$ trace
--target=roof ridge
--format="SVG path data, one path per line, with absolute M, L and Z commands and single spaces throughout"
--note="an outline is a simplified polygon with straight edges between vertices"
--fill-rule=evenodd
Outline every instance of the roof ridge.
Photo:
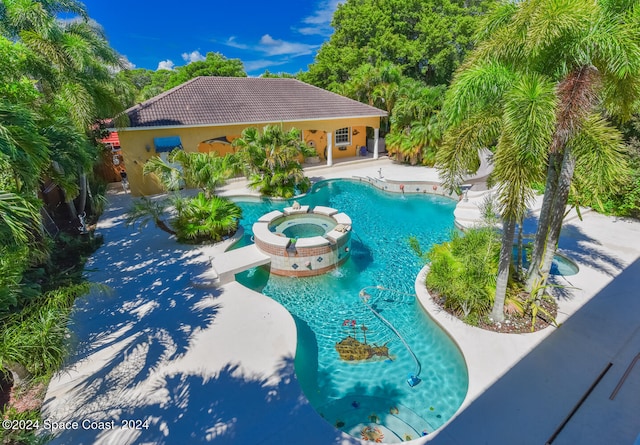
M 203 77 L 209 77 L 209 76 L 201 76 L 197 76 L 197 77 L 190 79 L 185 82 L 178 85 L 174 87 L 169 90 L 163 92 L 158 95 L 137 104 L 125 110 L 124 113 L 128 114 L 131 110 L 132 111 L 145 108 L 159 101 L 192 83 L 199 79 Z M 216 76 L 210 76 L 211 78 Z

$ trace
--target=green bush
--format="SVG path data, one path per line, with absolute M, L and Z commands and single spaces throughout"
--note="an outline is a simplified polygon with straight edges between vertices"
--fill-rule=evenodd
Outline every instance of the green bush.
M 0 443 L 4 445 L 43 445 L 49 442 L 53 437 L 49 434 L 35 434 L 35 430 L 27 430 L 18 428 L 16 429 L 0 429 Z M 15 421 L 22 421 L 27 424 L 32 425 L 42 425 L 42 419 L 38 410 L 19 411 L 14 408 L 10 407 L 0 411 L 0 418 Z
M 455 232 L 450 242 L 433 246 L 427 254 L 427 258 L 431 261 L 429 273 L 426 282 L 429 289 L 438 293 L 443 300 L 444 307 L 471 322 L 488 313 L 491 309 L 495 292 L 495 282 L 497 274 L 500 247 L 499 236 L 493 228 L 471 229 L 464 234 Z
M 179 240 L 188 242 L 221 241 L 224 236 L 229 236 L 236 232 L 242 213 L 241 208 L 228 199 L 216 196 L 207 199 L 204 193 L 200 193 L 193 199 L 179 199 L 174 202 L 178 215 L 171 223 Z
M 3 318 L 0 333 L 0 371 L 19 369 L 25 369 L 32 377 L 41 377 L 50 375 L 58 369 L 65 358 L 68 332 L 68 316 L 76 298 L 88 291 L 90 285 L 83 283 L 57 289 L 46 293 L 39 300 L 17 312 Z

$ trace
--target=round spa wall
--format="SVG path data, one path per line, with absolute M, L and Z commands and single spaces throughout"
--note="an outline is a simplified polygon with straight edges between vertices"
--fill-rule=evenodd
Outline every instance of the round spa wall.
M 301 277 L 322 274 L 334 269 L 348 259 L 350 253 L 351 221 L 349 216 L 330 207 L 317 206 L 312 209 L 295 203 L 292 207 L 285 208 L 283 212 L 276 210 L 263 215 L 253 226 L 254 241 L 260 251 L 272 258 L 270 272 L 277 275 Z

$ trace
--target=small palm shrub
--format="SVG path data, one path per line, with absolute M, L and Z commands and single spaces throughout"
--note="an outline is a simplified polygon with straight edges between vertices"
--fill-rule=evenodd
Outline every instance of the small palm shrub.
M 294 128 L 288 131 L 277 125 L 269 125 L 263 128 L 262 133 L 256 127 L 250 127 L 244 130 L 240 138 L 234 140 L 233 144 L 236 149 L 236 157 L 249 181 L 249 186 L 259 191 L 262 195 L 267 196 L 290 198 L 299 193 L 304 193 L 310 188 L 310 181 L 305 175 L 299 160 L 306 153 L 316 153 L 301 141 L 300 130 Z
M 490 228 L 471 229 L 464 234 L 454 233 L 452 241 L 433 246 L 427 254 L 427 258 L 431 261 L 430 270 L 426 280 L 428 288 L 433 292 L 439 294 L 446 309 L 462 317 L 471 324 L 476 324 L 479 319 L 490 312 L 493 302 L 500 249 L 500 239 L 496 231 Z
M 233 234 L 237 230 L 242 213 L 241 208 L 228 199 L 217 196 L 207 198 L 204 193 L 199 193 L 195 198 L 176 201 L 177 217 L 172 221 L 178 240 L 188 242 L 221 241 L 223 237 Z
M 146 227 L 149 223 L 153 222 L 156 227 L 165 232 L 174 235 L 175 231 L 167 224 L 166 219 L 167 208 L 169 204 L 168 200 L 153 200 L 147 197 L 142 198 L 134 201 L 132 207 L 129 211 L 125 223 L 127 226 L 138 224 L 139 229 Z

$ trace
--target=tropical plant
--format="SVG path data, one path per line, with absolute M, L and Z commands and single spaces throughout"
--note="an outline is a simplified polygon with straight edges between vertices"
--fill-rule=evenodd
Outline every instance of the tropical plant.
M 134 201 L 132 207 L 129 211 L 125 223 L 127 225 L 132 225 L 139 224 L 139 228 L 145 228 L 149 223 L 153 222 L 156 227 L 165 232 L 171 235 L 175 235 L 176 233 L 169 225 L 166 221 L 165 213 L 169 204 L 168 200 L 153 200 L 147 197 L 143 197 Z
M 74 0 L 46 1 L 24 0 L 5 0 L 0 6 L 0 143 L 0 372 L 15 371 L 14 385 L 20 385 L 25 377 L 48 377 L 62 362 L 66 350 L 68 315 L 74 299 L 87 289 L 83 284 L 82 269 L 88 250 L 95 250 L 98 238 L 86 237 L 74 248 L 59 235 L 54 242 L 42 231 L 40 209 L 43 203 L 36 198 L 43 180 L 53 179 L 65 193 L 71 215 L 84 211 L 90 196 L 87 173 L 95 160 L 95 147 L 90 145 L 89 126 L 97 119 L 114 115 L 122 110 L 122 92 L 112 73 L 122 66 L 119 56 L 109 46 L 98 28 L 90 23 L 83 4 Z M 29 442 L 33 437 L 14 430 L 9 440 Z M 59 13 L 79 15 L 76 21 L 58 21 Z M 86 241 L 86 251 L 79 244 Z M 15 417 L 9 409 L 4 414 Z
M 196 197 L 176 205 L 178 216 L 171 222 L 179 240 L 193 242 L 212 241 L 221 241 L 225 236 L 229 236 L 237 231 L 242 212 L 240 207 L 228 199 L 216 196 L 208 197 L 203 193 L 199 193 Z
M 39 233 L 39 224 L 41 216 L 37 205 L 33 199 L 29 200 L 17 194 L 0 191 L 0 241 L 3 245 L 14 244 L 23 245 L 32 240 L 34 235 Z
M 533 183 L 543 178 L 543 167 L 553 128 L 555 104 L 553 84 L 542 76 L 514 72 L 508 67 L 491 61 L 483 64 L 472 65 L 457 75 L 448 93 L 444 108 L 449 125 L 443 146 L 438 154 L 438 164 L 446 183 L 451 187 L 457 186 L 462 180 L 462 175 L 476 165 L 479 149 L 495 143 L 494 170 L 492 177 L 497 184 L 497 200 L 503 220 L 503 235 L 494 304 L 491 317 L 496 321 L 502 321 L 504 317 L 503 308 L 507 290 L 516 224 L 521 221 L 528 205 L 534 194 Z
M 632 109 L 639 87 L 638 73 L 640 62 L 638 15 L 634 13 L 635 2 L 614 5 L 608 2 L 585 3 L 580 1 L 565 2 L 561 8 L 554 0 L 539 0 L 521 4 L 504 6 L 487 29 L 487 38 L 477 51 L 476 60 L 493 57 L 522 70 L 536 70 L 546 73 L 556 86 L 557 107 L 548 163 L 545 196 L 538 226 L 528 281 L 529 289 L 539 277 L 547 276 L 556 247 L 578 159 L 582 158 L 591 167 L 589 174 L 592 182 L 599 190 L 616 187 L 616 182 L 610 179 L 625 177 L 624 160 L 620 141 L 615 132 L 599 114 L 604 110 L 607 114 L 627 117 Z M 613 164 L 608 162 L 616 158 L 623 160 Z
M 250 187 L 257 189 L 262 195 L 289 198 L 297 194 L 306 192 L 310 186 L 310 180 L 305 176 L 299 160 L 302 156 L 304 143 L 301 137 L 300 130 L 294 128 L 288 131 L 277 125 L 264 126 L 261 134 L 256 127 L 250 127 L 243 130 L 241 137 L 233 141 L 233 146 L 237 149 L 236 156 L 245 173 L 249 180 Z
M 0 157 L 4 160 L 6 177 L 12 181 L 4 185 L 14 192 L 34 192 L 41 174 L 48 166 L 50 162 L 48 142 L 40 133 L 40 129 L 38 124 L 39 116 L 28 108 L 29 105 L 24 103 L 12 104 L 0 100 Z
M 3 3 L 4 12 L 0 17 L 0 24 L 6 36 L 16 43 L 29 61 L 18 63 L 23 69 L 19 79 L 37 79 L 38 90 L 45 102 L 38 104 L 37 108 L 43 120 L 40 124 L 42 130 L 32 133 L 45 136 L 50 144 L 40 144 L 41 154 L 47 154 L 48 176 L 61 183 L 72 219 L 84 212 L 89 193 L 87 173 L 96 158 L 96 148 L 89 145 L 88 129 L 98 120 L 116 115 L 122 110 L 127 102 L 126 86 L 115 78 L 114 72 L 124 67 L 122 59 L 109 45 L 99 27 L 89 20 L 83 4 L 74 0 L 56 1 L 11 0 Z M 68 21 L 57 21 L 57 13 L 70 13 L 78 15 L 76 19 Z M 75 164 L 67 162 L 68 158 L 74 159 Z M 32 175 L 35 180 L 40 179 L 40 175 Z
M 442 126 L 439 120 L 438 115 L 444 94 L 444 87 L 430 87 L 411 79 L 404 79 L 400 86 L 390 119 L 391 125 L 391 131 L 386 138 L 386 145 L 389 153 L 396 156 L 397 160 L 413 164 L 434 165 L 436 152 L 442 137 Z
M 204 153 L 200 153 L 186 152 L 182 150 L 174 150 L 169 157 L 169 162 L 178 163 L 182 166 L 182 173 L 187 187 L 194 187 L 202 189 L 206 197 L 209 198 L 213 196 L 217 187 L 222 185 L 237 172 L 238 168 L 236 164 L 236 160 L 234 155 L 230 154 L 220 157 L 216 152 Z
M 50 375 L 59 368 L 65 358 L 68 334 L 67 317 L 76 298 L 89 290 L 89 284 L 78 284 L 48 292 L 43 299 L 44 303 L 28 306 L 21 311 L 3 318 L 3 328 L 0 332 L 2 339 L 0 343 L 0 370 L 10 370 L 14 377 L 14 384 L 20 384 L 29 378 Z
M 143 167 L 143 175 L 152 174 L 157 177 L 164 189 L 168 191 L 176 191 L 182 188 L 201 188 L 207 197 L 213 196 L 216 188 L 224 184 L 238 169 L 234 155 L 228 154 L 222 157 L 213 152 L 209 153 L 187 152 L 180 149 L 175 149 L 169 155 L 166 162 L 158 156 L 153 157 L 146 162 Z
M 521 218 L 531 193 L 532 182 L 539 180 L 540 169 L 548 165 L 544 204 L 540 218 L 530 273 L 546 275 L 555 250 L 577 157 L 588 166 L 588 181 L 599 189 L 617 187 L 613 178 L 625 175 L 624 162 L 611 162 L 621 155 L 621 147 L 613 129 L 596 112 L 596 78 L 600 78 L 609 87 L 600 89 L 603 107 L 609 112 L 629 109 L 623 93 L 617 101 L 611 95 L 625 83 L 633 92 L 639 87 L 633 73 L 638 63 L 638 39 L 631 41 L 633 16 L 623 8 L 619 11 L 610 10 L 609 6 L 573 1 L 559 9 L 556 0 L 538 0 L 519 4 L 502 4 L 487 20 L 481 41 L 456 77 L 445 102 L 445 112 L 449 127 L 444 146 L 437 156 L 448 185 L 459 184 L 464 174 L 477 164 L 477 149 L 496 146 L 494 180 L 498 183 L 504 226 L 499 282 L 493 314 L 495 320 L 501 321 L 515 226 Z M 601 66 L 597 76 L 589 60 Z M 604 61 L 616 56 L 619 62 Z M 539 268 L 544 251 L 544 268 Z M 612 33 L 606 34 L 607 27 L 612 27 Z M 595 27 L 584 26 L 585 20 Z M 564 174 L 559 173 L 564 164 Z
M 241 213 L 240 208 L 229 200 L 215 196 L 215 190 L 237 171 L 235 156 L 230 154 L 221 157 L 214 153 L 189 153 L 178 149 L 170 152 L 167 163 L 159 157 L 154 157 L 147 161 L 143 168 L 144 174 L 152 174 L 158 178 L 165 190 L 174 192 L 185 187 L 197 187 L 203 191 L 194 198 L 186 198 L 176 193 L 168 200 L 152 200 L 146 197 L 136 201 L 128 216 L 127 223 L 132 224 L 139 222 L 144 226 L 153 221 L 156 226 L 167 233 L 175 234 L 180 241 L 198 242 L 205 241 L 219 241 L 224 237 L 236 231 Z M 170 202 L 176 211 L 176 216 L 168 222 L 164 216 Z
M 443 301 L 443 306 L 452 312 L 463 317 L 468 323 L 475 324 L 488 313 L 492 306 L 496 283 L 496 277 L 499 253 L 499 245 L 497 232 L 492 228 L 469 229 L 464 235 L 454 231 L 451 241 L 433 246 L 427 253 L 427 257 L 430 261 L 430 269 L 426 279 L 427 287 L 438 295 Z

